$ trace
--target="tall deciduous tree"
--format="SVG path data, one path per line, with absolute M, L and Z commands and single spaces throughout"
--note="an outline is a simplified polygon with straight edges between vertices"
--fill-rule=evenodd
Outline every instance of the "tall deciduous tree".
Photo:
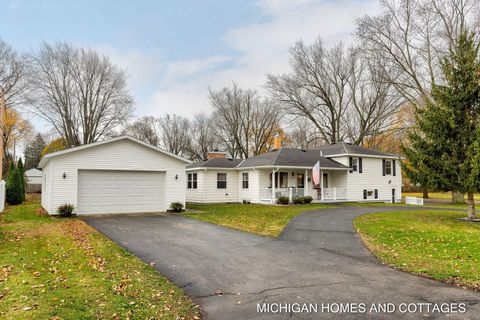
M 27 145 L 24 152 L 25 160 L 25 169 L 28 170 L 37 167 L 41 159 L 42 155 L 42 151 L 46 146 L 46 144 L 42 134 L 38 133 L 33 140 L 30 141 Z
M 292 117 L 306 119 L 316 130 L 321 139 L 329 143 L 334 143 L 347 140 L 359 145 L 367 135 L 384 130 L 390 123 L 393 115 L 400 104 L 398 97 L 394 93 L 390 84 L 380 81 L 377 73 L 378 65 L 373 60 L 365 59 L 357 48 L 345 49 L 341 43 L 329 49 L 325 47 L 322 41 L 319 39 L 311 45 L 306 45 L 300 40 L 290 49 L 292 73 L 281 75 L 268 75 L 267 87 L 275 99 L 285 106 L 286 112 Z
M 198 113 L 194 115 L 191 123 L 192 125 L 190 132 L 189 156 L 191 160 L 198 161 L 206 159 L 208 152 L 213 150 L 219 147 L 219 140 L 216 134 L 216 124 L 212 117 L 204 113 Z
M 66 43 L 58 43 L 51 45 L 44 43 L 38 52 L 31 57 L 32 70 L 30 79 L 33 89 L 31 97 L 31 104 L 35 113 L 49 123 L 65 141 L 67 147 L 76 146 L 93 142 L 111 135 L 117 127 L 124 124 L 131 114 L 133 107 L 133 100 L 127 89 L 126 73 L 110 62 L 108 58 L 99 54 L 92 49 L 78 48 Z
M 129 124 L 123 129 L 122 134 L 126 134 L 148 143 L 155 146 L 160 146 L 160 138 L 158 130 L 158 121 L 152 116 L 145 116 L 134 120 L 133 122 Z
M 264 150 L 274 133 L 283 114 L 272 101 L 259 97 L 257 92 L 253 90 L 239 88 L 235 83 L 231 88 L 227 87 L 217 91 L 210 89 L 210 101 L 214 111 L 213 117 L 217 119 L 216 124 L 218 136 L 225 147 L 232 157 L 248 158 L 250 156 L 259 154 Z
M 25 64 L 25 59 L 6 43 L 0 39 L 0 94 L 5 94 L 6 107 L 9 108 L 14 106 L 22 101 L 22 94 L 26 88 L 25 73 L 26 69 Z
M 187 118 L 174 114 L 167 114 L 163 116 L 158 118 L 158 124 L 160 139 L 161 147 L 174 154 L 183 156 L 188 155 L 188 151 L 190 147 L 190 122 Z
M 442 61 L 443 76 L 446 82 L 439 84 L 434 84 L 431 94 L 432 98 L 425 107 L 417 109 L 415 130 L 409 134 L 410 145 L 401 147 L 409 161 L 404 167 L 406 173 L 414 182 L 418 181 L 433 189 L 445 191 L 456 191 L 468 194 L 468 218 L 475 218 L 474 192 L 480 190 L 480 162 L 475 149 L 479 142 L 477 138 L 480 130 L 480 64 L 478 44 L 475 40 L 473 34 L 465 33 L 461 34 L 458 41 L 450 52 L 449 56 Z

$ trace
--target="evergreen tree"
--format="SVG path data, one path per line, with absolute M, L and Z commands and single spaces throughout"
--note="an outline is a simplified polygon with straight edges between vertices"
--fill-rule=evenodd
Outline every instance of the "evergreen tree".
M 468 193 L 468 218 L 475 218 L 474 192 L 480 189 L 480 160 L 474 149 L 479 147 L 480 132 L 479 119 L 480 95 L 480 70 L 479 49 L 473 34 L 465 32 L 460 35 L 456 45 L 442 63 L 442 67 L 445 83 L 434 85 L 432 89 L 432 101 L 425 106 L 416 110 L 416 118 L 417 124 L 413 131 L 409 133 L 409 146 L 402 145 L 402 149 L 408 160 L 404 167 L 405 173 L 414 181 L 423 183 L 427 187 L 435 190 Z
M 22 195 L 22 202 L 26 201 L 25 200 L 26 185 L 25 180 L 25 172 L 23 163 L 22 158 L 19 158 L 18 162 L 17 163 L 17 168 L 21 183 Z
M 42 151 L 46 146 L 45 139 L 44 141 L 43 137 L 40 133 L 38 134 L 37 134 L 34 140 L 30 142 L 26 148 L 24 153 L 25 159 L 25 170 L 30 170 L 28 169 L 36 168 L 41 159 L 42 155 Z
M 18 169 L 12 163 L 10 167 L 9 175 L 6 186 L 6 199 L 7 203 L 14 205 L 19 204 L 23 202 L 23 197 L 22 195 L 23 189 L 21 185 L 22 182 L 19 173 Z

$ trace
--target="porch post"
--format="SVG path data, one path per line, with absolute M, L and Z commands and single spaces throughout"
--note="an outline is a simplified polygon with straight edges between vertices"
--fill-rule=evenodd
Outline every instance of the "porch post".
M 272 171 L 272 202 L 274 205 L 275 201 L 275 189 L 276 177 L 276 173 L 274 168 Z
M 320 191 L 321 199 L 319 200 L 324 200 L 324 195 L 323 180 L 323 172 L 324 171 L 320 170 L 320 189 L 321 193 Z
M 308 196 L 309 194 L 308 185 L 309 187 L 308 178 L 308 169 L 305 170 L 304 185 L 304 196 Z
M 334 200 L 336 200 L 337 196 L 336 187 L 333 188 L 334 196 Z

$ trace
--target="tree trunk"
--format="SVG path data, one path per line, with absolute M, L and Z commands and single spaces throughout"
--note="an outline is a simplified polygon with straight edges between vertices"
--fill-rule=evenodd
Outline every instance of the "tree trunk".
M 455 204 L 458 203 L 465 203 L 465 195 L 463 193 L 459 193 L 454 191 L 451 192 L 452 196 L 451 203 Z
M 428 191 L 428 189 L 426 188 L 422 188 L 422 192 L 423 194 L 422 198 L 427 199 L 429 198 Z
M 468 219 L 475 219 L 476 217 L 475 210 L 475 206 L 474 193 L 472 192 L 468 192 L 468 198 L 467 196 L 468 204 Z

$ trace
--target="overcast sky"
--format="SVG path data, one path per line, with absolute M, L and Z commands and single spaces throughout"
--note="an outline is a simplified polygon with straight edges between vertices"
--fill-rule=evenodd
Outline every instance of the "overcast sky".
M 234 80 L 242 87 L 262 90 L 266 73 L 281 73 L 289 70 L 288 49 L 298 38 L 310 43 L 319 36 L 328 44 L 351 41 L 355 18 L 367 13 L 372 14 L 379 10 L 378 0 L 260 0 L 256 1 L 238 0 L 192 1 L 170 0 L 149 1 L 105 0 L 62 1 L 22 0 L 1 0 L 0 37 L 19 51 L 34 51 L 40 42 L 67 41 L 75 45 L 93 47 L 110 56 L 113 62 L 125 69 L 129 75 L 129 86 L 136 103 L 135 116 L 150 115 L 158 116 L 165 113 L 177 113 L 188 117 L 196 112 L 210 110 L 208 99 L 208 87 L 219 88 L 230 85 Z M 40 131 L 45 130 L 39 121 L 32 119 Z

